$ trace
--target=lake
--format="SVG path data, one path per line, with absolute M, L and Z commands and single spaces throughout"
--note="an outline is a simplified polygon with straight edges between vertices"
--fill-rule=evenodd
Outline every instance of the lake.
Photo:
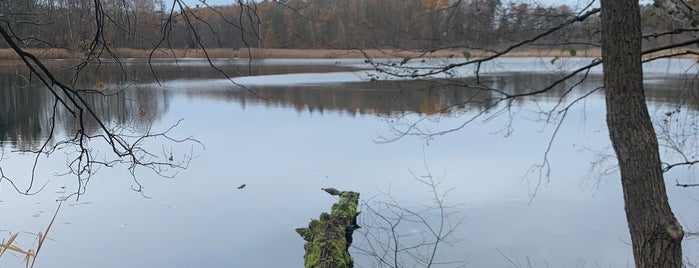
M 155 140 L 143 145 L 157 155 L 194 156 L 188 168 L 169 178 L 138 170 L 137 183 L 123 166 L 98 169 L 79 199 L 72 195 L 63 204 L 37 259 L 36 267 L 302 267 L 304 241 L 293 231 L 329 209 L 336 199 L 319 189 L 325 186 L 360 192 L 364 203 L 353 246 L 368 249 L 362 232 L 377 230 L 368 206 L 379 208 L 381 202 L 394 201 L 404 208 L 419 211 L 435 204 L 430 188 L 417 179 L 435 178 L 453 219 L 464 218 L 449 243 L 440 246 L 440 261 L 466 260 L 468 267 L 604 267 L 633 267 L 630 240 L 623 209 L 622 192 L 606 128 L 604 100 L 600 91 L 578 100 L 601 85 L 600 67 L 593 69 L 583 83 L 568 82 L 543 95 L 512 101 L 509 109 L 490 100 L 490 94 L 459 86 L 473 81 L 471 68 L 456 70 L 453 83 L 442 80 L 412 81 L 395 79 L 376 72 L 361 59 L 337 60 L 214 60 L 214 64 L 232 76 L 231 81 L 199 59 L 155 60 L 152 73 L 145 61 L 124 59 L 122 67 L 110 61 L 89 67 L 75 82 L 77 86 L 115 93 L 108 97 L 92 94 L 87 98 L 110 126 L 137 131 L 163 131 L 182 120 L 169 134 L 177 139 L 193 135 L 204 146 Z M 47 136 L 54 102 L 51 95 L 16 62 L 0 63 L 0 136 L 2 172 L 22 190 L 29 185 L 33 155 L 15 151 L 37 149 Z M 688 157 L 696 156 L 697 70 L 691 60 L 664 60 L 645 65 L 646 88 L 651 113 L 661 138 L 664 161 L 677 160 L 672 146 L 686 148 Z M 11 232 L 21 232 L 16 245 L 26 248 L 36 247 L 35 233 L 46 229 L 60 200 L 76 187 L 75 176 L 58 176 L 66 170 L 67 156 L 60 152 L 40 157 L 34 189 L 44 188 L 33 196 L 20 195 L 5 179 L 0 186 L 0 237 L 8 239 Z M 552 64 L 549 58 L 502 59 L 482 67 L 482 83 L 509 92 L 523 92 L 544 87 L 561 77 L 566 69 L 588 63 L 592 59 L 562 59 Z M 668 191 L 673 209 L 687 232 L 699 229 L 699 189 L 675 187 L 675 182 L 697 183 L 694 169 L 676 168 L 667 173 Z M 398 230 L 407 245 L 428 232 L 420 224 L 404 224 Z M 684 257 L 691 262 L 699 263 L 699 245 L 696 238 L 686 237 Z M 60 111 L 55 135 L 73 133 L 76 123 Z M 63 80 L 71 80 L 70 61 L 48 61 Z M 0 259 L 0 267 L 23 267 L 23 256 L 7 254 Z M 435 135 L 455 128 L 459 130 L 427 138 L 423 135 L 396 136 L 416 122 L 420 132 Z M 375 267 L 375 263 L 367 256 L 354 254 L 357 267 Z M 546 155 L 551 176 L 540 176 L 541 169 L 531 168 L 544 163 Z M 439 211 L 426 209 L 426 222 L 437 223 Z M 439 59 L 408 64 L 419 66 L 450 61 Z M 547 111 L 573 103 L 567 113 Z M 482 116 L 463 126 L 466 121 L 481 112 Z M 130 189 L 142 185 L 142 194 Z M 664 115 L 681 106 L 680 112 Z

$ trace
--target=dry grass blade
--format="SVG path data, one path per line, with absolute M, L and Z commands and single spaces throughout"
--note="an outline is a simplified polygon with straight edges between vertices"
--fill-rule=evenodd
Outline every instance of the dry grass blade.
M 12 244 L 16 239 L 19 233 L 14 233 L 7 241 L 6 243 L 4 239 L 3 239 L 1 244 L 0 242 L 0 256 L 1 256 L 8 250 L 20 253 L 21 254 L 25 255 L 25 259 L 24 257 L 25 263 L 27 268 L 29 267 L 29 262 L 30 258 L 34 257 L 34 259 L 36 255 L 33 249 L 26 250 L 26 251 L 16 246 L 12 245 Z
M 31 260 L 35 260 L 36 258 L 36 254 L 33 249 L 30 249 L 26 252 L 24 262 L 25 260 L 25 267 L 28 268 L 29 268 L 29 261 L 31 257 L 33 259 Z M 33 262 L 35 261 L 31 261 L 33 266 Z
M 3 239 L 1 244 L 0 242 L 0 256 L 1 256 L 9 249 L 14 251 L 12 244 L 18 235 L 20 233 L 16 233 L 12 235 L 6 243 L 4 239 Z
M 59 202 L 59 205 L 56 210 L 51 220 L 44 233 L 39 232 L 38 237 L 38 244 L 37 249 L 32 260 L 31 267 L 33 267 L 36 260 L 36 256 L 39 252 L 41 249 L 46 237 L 47 237 L 51 227 L 55 221 L 55 220 L 63 202 Z M 28 261 L 28 256 L 26 260 L 27 261 L 27 265 L 29 264 Z
M 38 245 L 36 251 L 32 249 L 25 250 L 11 244 L 18 238 L 19 233 L 15 233 L 11 235 L 9 239 L 6 241 L 3 239 L 0 243 L 0 257 L 8 250 L 16 252 L 24 255 L 25 268 L 33 267 L 36 260 L 36 257 L 42 247 L 45 240 L 56 218 L 62 204 L 62 201 L 57 208 L 52 219 L 46 229 L 42 234 L 41 230 L 37 235 L 38 239 Z
M 33 249 L 26 250 L 26 251 L 16 246 L 12 245 L 12 244 L 17 237 L 19 233 L 16 233 L 11 236 L 7 242 L 3 239 L 3 241 L 0 245 L 0 256 L 1 256 L 8 250 L 16 252 L 25 255 L 25 258 L 24 258 L 26 265 L 27 268 L 29 267 L 29 261 L 31 257 L 35 258 L 36 254 Z

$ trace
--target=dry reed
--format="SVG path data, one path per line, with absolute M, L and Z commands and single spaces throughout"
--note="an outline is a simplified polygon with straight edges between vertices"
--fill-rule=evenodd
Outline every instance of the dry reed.
M 284 49 L 246 48 L 237 50 L 220 48 L 203 50 L 199 49 L 161 49 L 153 50 L 122 48 L 116 48 L 111 51 L 119 58 L 146 58 L 150 56 L 157 58 L 203 58 L 207 57 L 214 58 L 250 58 L 254 59 L 271 58 L 321 58 L 325 59 L 342 58 L 396 58 L 461 57 L 464 51 L 456 50 L 441 50 L 430 52 L 403 50 L 384 50 L 378 49 L 356 50 L 324 49 Z M 570 50 L 550 49 L 518 49 L 506 53 L 502 57 L 571 57 Z M 28 49 L 26 50 L 41 59 L 78 59 L 86 57 L 83 53 L 73 50 L 53 48 L 55 49 Z M 576 50 L 575 57 L 601 57 L 601 50 L 597 48 L 592 49 Z M 19 60 L 14 50 L 7 49 L 0 49 L 0 60 Z M 485 57 L 495 55 L 491 52 L 480 50 L 468 50 L 471 57 Z M 675 49 L 649 55 L 645 57 L 653 57 L 686 51 L 682 49 Z M 679 57 L 686 58 L 699 59 L 697 55 L 683 55 Z M 112 54 L 102 53 L 101 58 L 110 58 Z
M 164 49 L 150 50 L 140 49 L 119 48 L 110 50 L 119 58 L 146 58 L 152 55 L 155 58 L 205 58 L 207 55 L 211 58 L 229 58 L 234 57 L 235 50 L 229 49 L 207 49 L 206 53 L 200 49 Z M 85 54 L 81 52 L 74 50 L 56 48 L 46 49 L 31 49 L 26 49 L 27 52 L 31 53 L 40 59 L 76 59 L 85 58 Z M 15 52 L 10 48 L 0 49 L 0 60 L 18 60 L 19 58 Z M 105 51 L 99 56 L 102 58 L 110 58 L 113 56 Z
M 60 202 L 52 218 L 45 231 L 43 232 L 40 231 L 37 235 L 38 241 L 38 245 L 36 250 L 30 248 L 26 250 L 19 247 L 13 244 L 17 237 L 18 237 L 19 233 L 11 234 L 10 238 L 7 241 L 3 238 L 0 242 L 0 257 L 2 257 L 5 252 L 10 251 L 18 253 L 24 255 L 25 268 L 33 267 L 37 256 L 42 247 L 45 240 L 51 228 L 55 221 L 57 215 L 60 209 L 62 202 Z
M 251 58 L 255 59 L 264 58 L 362 58 L 366 57 L 375 58 L 403 58 L 408 57 L 413 58 L 422 57 L 426 58 L 437 57 L 455 57 L 462 56 L 464 51 L 456 50 L 439 50 L 431 52 L 404 50 L 381 50 L 377 49 L 357 50 L 315 49 L 265 49 L 251 48 L 236 50 L 235 56 L 241 58 Z M 503 55 L 506 57 L 561 57 L 571 56 L 570 52 L 553 49 L 544 50 L 526 49 L 521 50 L 515 50 Z M 590 50 L 583 50 L 577 51 L 577 56 L 588 57 L 596 57 L 602 55 L 597 48 Z M 471 57 L 485 57 L 493 55 L 494 53 L 481 50 L 468 50 Z

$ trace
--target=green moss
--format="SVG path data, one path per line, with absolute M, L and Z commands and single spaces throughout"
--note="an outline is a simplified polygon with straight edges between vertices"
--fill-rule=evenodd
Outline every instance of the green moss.
M 357 209 L 359 197 L 359 193 L 348 191 L 343 191 L 340 196 L 340 200 L 332 206 L 331 215 L 336 216 L 345 216 L 351 218 L 356 217 L 359 213 Z
M 306 244 L 310 244 L 310 246 L 306 248 L 306 253 L 304 257 L 304 264 L 306 268 L 310 268 L 314 267 L 315 264 L 317 264 L 320 258 L 320 248 L 318 243 L 308 243 Z
M 324 212 L 319 216 L 320 220 L 312 220 L 309 224 L 309 228 L 298 228 L 297 231 L 304 239 L 309 238 L 304 246 L 306 253 L 304 257 L 304 265 L 308 268 L 346 268 L 353 267 L 353 261 L 351 256 L 348 251 L 349 245 L 348 239 L 350 239 L 356 222 L 356 217 L 359 213 L 357 209 L 359 198 L 359 193 L 345 191 L 341 193 L 339 201 L 333 205 L 330 214 Z

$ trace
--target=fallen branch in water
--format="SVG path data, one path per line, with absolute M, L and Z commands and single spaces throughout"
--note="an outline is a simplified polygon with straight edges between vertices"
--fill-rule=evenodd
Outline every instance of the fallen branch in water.
M 304 245 L 305 252 L 304 259 L 304 266 L 307 268 L 346 268 L 353 267 L 353 260 L 348 250 L 352 242 L 352 235 L 355 229 L 360 228 L 356 223 L 356 217 L 360 213 L 357 209 L 359 197 L 359 193 L 348 191 L 339 191 L 339 201 L 333 205 L 330 214 L 325 212 L 321 213 L 318 220 L 314 219 L 309 223 L 308 228 L 297 228 L 296 232 L 300 234 L 303 239 L 307 241 Z M 328 189 L 336 190 L 333 187 Z

